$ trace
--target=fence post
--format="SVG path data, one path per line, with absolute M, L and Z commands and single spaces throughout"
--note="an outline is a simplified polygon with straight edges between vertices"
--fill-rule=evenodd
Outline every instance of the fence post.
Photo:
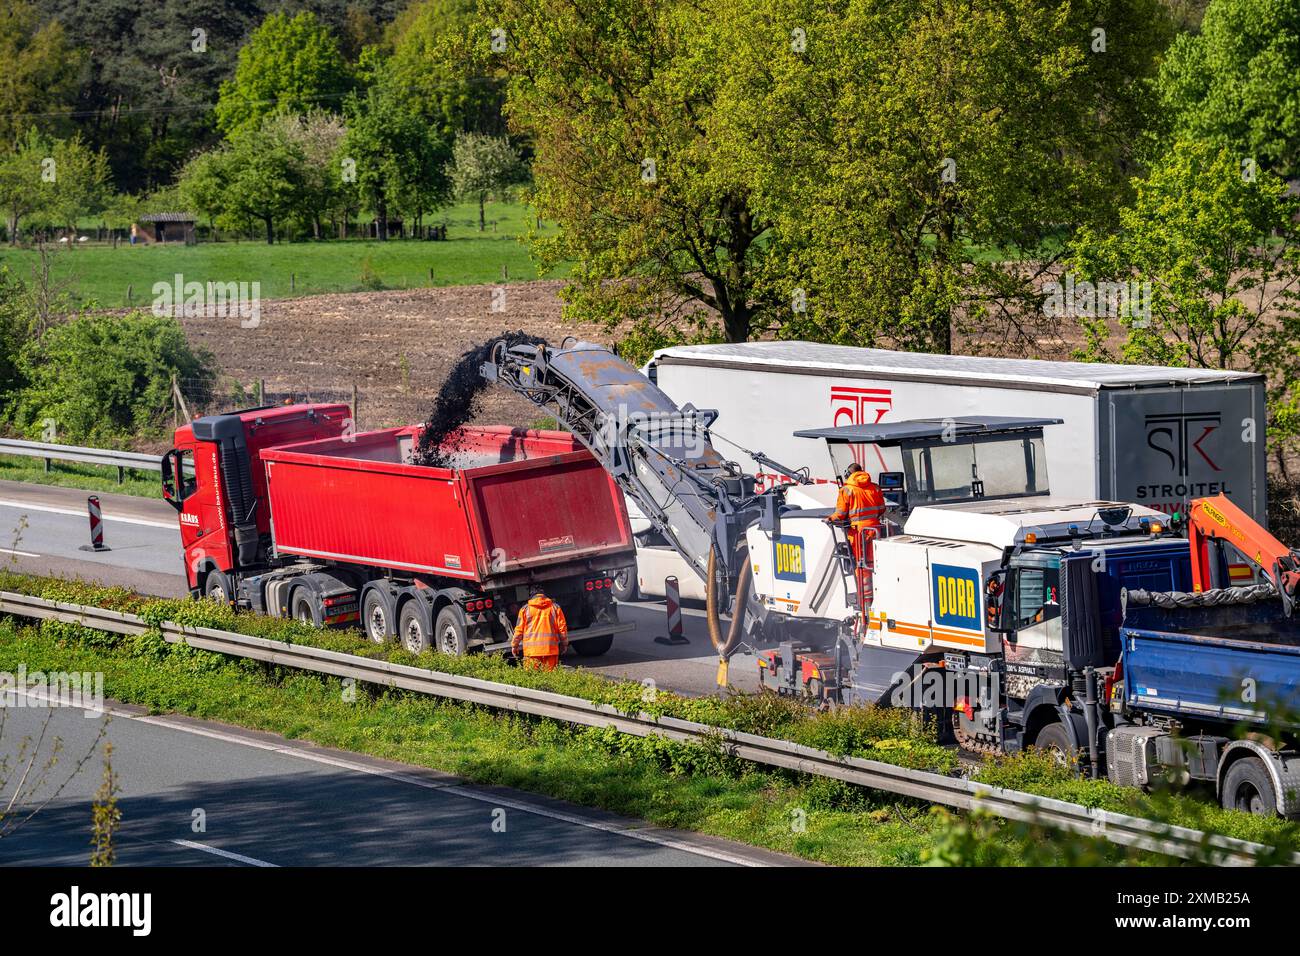
M 352 383 L 351 409 L 352 415 L 352 425 L 354 433 L 360 430 L 358 412 L 359 403 L 358 394 L 358 388 L 355 379 Z

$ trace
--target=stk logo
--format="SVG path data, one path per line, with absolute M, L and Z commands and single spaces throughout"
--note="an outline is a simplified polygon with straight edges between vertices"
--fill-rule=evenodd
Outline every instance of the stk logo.
M 879 423 L 892 409 L 892 389 L 832 385 L 830 398 L 833 411 L 832 426 Z M 865 447 L 854 446 L 854 457 L 859 465 L 864 465 Z M 874 449 L 882 470 L 887 467 L 879 449 Z
M 1216 472 L 1222 470 L 1201 446 L 1209 435 L 1221 426 L 1221 413 L 1215 412 L 1197 413 L 1172 413 L 1147 415 L 1145 419 L 1148 447 L 1168 458 L 1171 468 L 1179 477 L 1186 477 L 1189 472 L 1189 449 L 1197 454 Z

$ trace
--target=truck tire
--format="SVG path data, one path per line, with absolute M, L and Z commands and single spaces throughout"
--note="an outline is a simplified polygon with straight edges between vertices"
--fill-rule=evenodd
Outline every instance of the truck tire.
M 312 594 L 303 586 L 294 592 L 291 608 L 292 618 L 297 621 L 313 625 L 317 627 L 321 627 L 321 618 L 319 605 Z
M 232 588 L 228 577 L 222 571 L 212 570 L 207 576 L 204 587 L 204 596 L 220 604 L 230 606 L 232 599 Z
M 361 618 L 366 634 L 372 642 L 381 644 L 391 641 L 397 634 L 396 623 L 393 619 L 392 604 L 378 588 L 370 588 L 365 593 L 362 603 Z
M 584 657 L 594 657 L 606 653 L 613 644 L 613 634 L 608 634 L 601 636 L 574 641 L 571 645 L 577 654 Z
M 459 612 L 454 606 L 448 605 L 439 610 L 434 629 L 436 640 L 436 650 L 440 653 L 456 656 L 465 655 L 467 648 L 467 637 L 465 624 Z
M 414 654 L 419 654 L 430 649 L 431 643 L 426 615 L 419 599 L 411 599 L 404 604 L 399 617 L 398 634 L 404 648 Z
M 1033 745 L 1037 749 L 1052 752 L 1062 764 L 1068 764 L 1076 759 L 1076 752 L 1070 741 L 1069 734 L 1063 723 L 1057 722 L 1048 724 L 1039 730 Z
M 615 574 L 613 580 L 612 592 L 615 599 L 621 603 L 631 603 L 639 600 L 639 592 L 635 568 L 626 568 Z
M 1255 815 L 1270 816 L 1276 813 L 1277 801 L 1273 783 L 1266 767 L 1258 757 L 1242 757 L 1230 766 L 1224 778 L 1220 798 L 1223 808 L 1247 812 Z

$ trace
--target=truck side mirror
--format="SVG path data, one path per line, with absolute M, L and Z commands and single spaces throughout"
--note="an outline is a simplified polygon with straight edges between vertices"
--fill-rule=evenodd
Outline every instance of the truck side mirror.
M 986 624 L 989 631 L 996 633 L 1007 633 L 1012 629 L 1010 619 L 1007 612 L 1008 605 L 1007 596 L 1008 575 L 1006 570 L 997 570 L 990 575 L 985 588 Z
M 161 482 L 163 499 L 177 511 L 181 511 L 183 507 L 183 501 L 180 489 L 183 483 L 182 468 L 178 449 L 171 449 L 161 458 Z M 181 476 L 179 482 L 177 476 Z

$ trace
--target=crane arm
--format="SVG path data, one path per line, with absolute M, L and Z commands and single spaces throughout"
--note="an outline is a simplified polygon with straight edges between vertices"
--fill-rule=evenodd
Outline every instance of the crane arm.
M 1260 569 L 1281 595 L 1286 615 L 1290 617 L 1300 592 L 1300 554 L 1285 545 L 1225 496 L 1218 496 L 1193 500 L 1189 512 L 1189 538 L 1194 592 L 1201 592 L 1214 587 L 1213 572 L 1215 557 L 1211 545 L 1216 541 L 1230 543 L 1249 561 Z

